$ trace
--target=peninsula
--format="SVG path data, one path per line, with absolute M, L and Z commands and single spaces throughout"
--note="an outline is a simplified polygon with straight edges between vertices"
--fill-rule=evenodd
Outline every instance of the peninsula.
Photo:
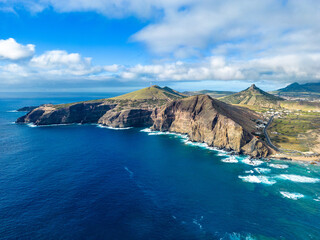
M 154 130 L 175 132 L 189 135 L 190 140 L 198 142 L 204 142 L 211 146 L 235 152 L 249 155 L 256 158 L 264 158 L 269 156 L 275 152 L 263 139 L 259 123 L 262 122 L 261 115 L 251 110 L 241 107 L 228 104 L 206 95 L 187 96 L 167 87 L 162 88 L 156 85 L 116 97 L 104 99 L 57 105 L 43 105 L 36 108 L 25 115 L 17 119 L 16 123 L 31 123 L 35 125 L 67 124 L 78 123 L 82 124 L 89 123 L 95 123 L 117 128 L 132 127 L 149 127 Z

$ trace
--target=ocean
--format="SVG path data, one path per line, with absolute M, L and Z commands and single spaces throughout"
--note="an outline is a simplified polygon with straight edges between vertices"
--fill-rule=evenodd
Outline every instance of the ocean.
M 282 161 L 251 161 L 245 156 L 232 156 L 225 152 L 188 141 L 186 136 L 166 133 L 152 132 L 148 129 L 133 128 L 117 130 L 96 125 L 72 125 L 37 127 L 14 124 L 15 119 L 26 113 L 13 111 L 21 107 L 49 103 L 58 104 L 113 96 L 117 94 L 86 93 L 0 93 L 0 239 L 63 239 L 154 240 L 246 239 L 320 239 L 320 167 L 301 163 L 293 163 Z

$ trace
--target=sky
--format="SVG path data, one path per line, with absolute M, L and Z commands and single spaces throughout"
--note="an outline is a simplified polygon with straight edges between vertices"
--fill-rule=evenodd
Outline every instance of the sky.
M 205 89 L 239 91 L 254 83 L 263 89 L 269 91 L 283 87 L 293 82 L 320 82 L 320 0 L 314 0 L 191 0 L 31 0 L 0 0 L 0 92 L 43 91 L 117 92 L 134 90 L 155 84 L 174 88 L 181 91 Z

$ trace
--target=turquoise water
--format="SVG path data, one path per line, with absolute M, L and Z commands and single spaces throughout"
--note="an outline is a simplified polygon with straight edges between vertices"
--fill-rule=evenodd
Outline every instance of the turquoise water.
M 301 164 L 277 161 L 267 162 L 249 161 L 246 156 L 233 157 L 224 152 L 209 148 L 202 144 L 193 144 L 184 136 L 165 133 L 151 132 L 147 129 L 136 129 L 114 130 L 95 125 L 78 125 L 37 127 L 13 124 L 14 120 L 25 113 L 11 112 L 20 107 L 48 103 L 62 103 L 99 98 L 109 96 L 100 94 L 62 94 L 47 97 L 43 94 L 24 94 L 20 96 L 13 94 L 0 94 L 0 239 L 250 239 L 320 239 L 320 167 Z

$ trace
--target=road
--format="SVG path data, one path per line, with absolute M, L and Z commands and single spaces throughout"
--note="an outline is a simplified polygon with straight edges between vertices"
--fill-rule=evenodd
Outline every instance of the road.
M 282 152 L 280 149 L 273 145 L 268 135 L 267 130 L 267 129 L 271 123 L 274 117 L 275 116 L 271 116 L 269 120 L 264 129 L 264 134 L 266 138 L 266 140 L 270 147 L 271 147 L 277 151 L 280 152 Z

